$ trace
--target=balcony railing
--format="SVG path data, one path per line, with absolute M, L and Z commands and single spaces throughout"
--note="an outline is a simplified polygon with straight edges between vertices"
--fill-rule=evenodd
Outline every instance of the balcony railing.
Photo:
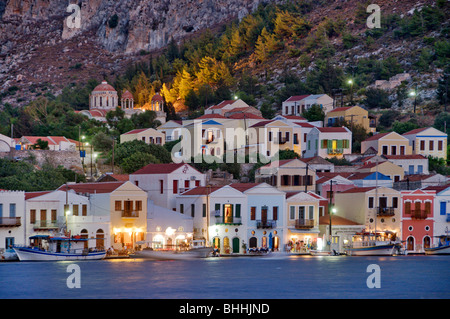
M 14 226 L 20 226 L 21 224 L 21 218 L 19 217 L 0 217 L 0 227 L 5 226 L 9 227 Z
M 122 212 L 121 217 L 124 218 L 138 218 L 139 216 L 139 211 L 126 210 L 122 210 Z
M 224 225 L 240 225 L 242 224 L 241 219 L 241 217 L 231 217 L 227 218 L 224 220 L 222 216 L 215 216 L 216 220 L 216 224 L 219 225 L 219 224 Z
M 282 137 L 280 138 L 275 138 L 274 141 L 275 144 L 285 144 L 287 141 L 286 137 Z
M 344 154 L 343 153 L 343 148 L 336 148 L 334 149 L 330 148 L 327 150 L 327 154 L 332 155 Z
M 57 229 L 58 227 L 58 222 L 55 220 L 36 220 L 33 226 L 34 229 Z
M 395 214 L 395 208 L 391 207 L 378 207 L 378 216 L 394 216 Z
M 428 211 L 426 210 L 411 210 L 411 218 L 414 219 L 426 219 L 428 216 Z
M 258 220 L 256 221 L 257 225 L 256 225 L 258 229 L 269 229 L 276 228 L 277 226 L 276 220 L 268 220 L 266 221 Z
M 295 222 L 295 229 L 309 229 L 314 227 L 314 220 L 309 220 L 297 219 Z

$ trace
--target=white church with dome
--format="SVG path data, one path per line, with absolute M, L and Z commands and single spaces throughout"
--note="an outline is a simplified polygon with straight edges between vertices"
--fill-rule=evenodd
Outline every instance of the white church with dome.
M 119 105 L 119 97 L 117 92 L 114 87 L 107 83 L 107 81 L 102 81 L 91 93 L 89 97 L 89 110 L 81 110 L 79 113 L 94 119 L 104 122 L 106 121 L 106 114 L 110 111 L 112 111 L 119 107 L 124 111 L 127 117 L 131 117 L 132 114 L 141 113 L 147 110 L 156 111 L 156 120 L 160 121 L 163 125 L 166 121 L 166 114 L 163 109 L 164 101 L 162 97 L 157 92 L 152 98 L 150 102 L 141 107 L 136 107 L 134 104 L 134 99 L 132 94 L 127 90 L 122 93 Z

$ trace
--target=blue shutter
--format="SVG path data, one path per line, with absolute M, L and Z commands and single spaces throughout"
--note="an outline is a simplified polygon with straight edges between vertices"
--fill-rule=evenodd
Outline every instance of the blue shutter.
M 441 201 L 440 204 L 440 215 L 446 215 L 446 201 Z

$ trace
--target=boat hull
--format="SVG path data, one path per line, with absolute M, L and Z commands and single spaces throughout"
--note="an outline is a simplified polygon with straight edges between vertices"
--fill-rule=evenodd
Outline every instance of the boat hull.
M 14 248 L 15 251 L 20 261 L 61 261 L 84 260 L 98 260 L 103 259 L 106 255 L 106 251 L 92 252 L 87 253 L 89 254 L 65 253 L 58 253 L 46 251 L 39 250 L 30 248 Z
M 351 248 L 347 250 L 347 254 L 351 256 L 390 256 L 394 255 L 397 249 L 397 248 L 395 244 L 390 244 L 388 245 L 384 245 L 372 246 L 355 248 Z
M 136 251 L 133 256 L 134 257 L 149 259 L 156 260 L 187 260 L 192 259 L 205 258 L 210 256 L 213 248 L 197 248 L 199 249 L 194 249 L 186 251 L 168 251 L 148 250 Z
M 325 251 L 311 250 L 310 253 L 310 255 L 315 256 L 332 256 L 334 255 L 333 252 L 329 251 Z
M 429 248 L 425 248 L 425 254 L 428 255 L 450 255 L 450 246 L 440 246 L 442 247 Z

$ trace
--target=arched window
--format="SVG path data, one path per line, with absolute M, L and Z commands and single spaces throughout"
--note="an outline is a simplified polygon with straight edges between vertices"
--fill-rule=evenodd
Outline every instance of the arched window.
M 407 238 L 407 250 L 414 251 L 414 238 L 411 236 Z
M 431 246 L 431 238 L 429 236 L 425 236 L 423 239 L 423 248 L 430 248 Z
M 104 236 L 104 231 L 102 229 L 98 229 L 96 232 L 96 248 L 99 249 L 104 249 L 104 244 L 105 246 L 104 240 L 105 234 Z
M 257 248 L 257 238 L 255 237 L 251 237 L 249 240 L 249 248 Z

